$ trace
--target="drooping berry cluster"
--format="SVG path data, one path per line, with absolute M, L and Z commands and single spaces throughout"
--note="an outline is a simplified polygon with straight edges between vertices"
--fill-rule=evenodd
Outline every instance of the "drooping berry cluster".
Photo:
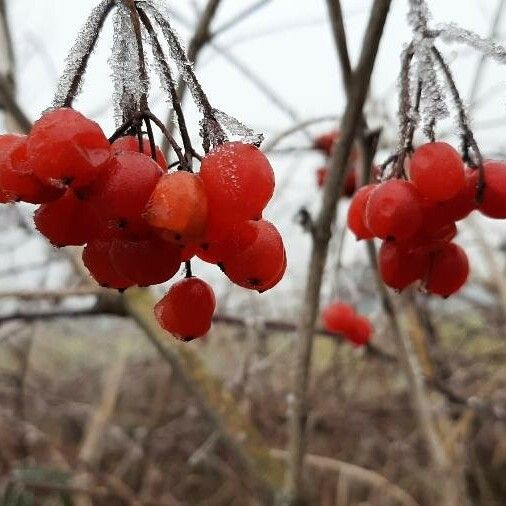
M 354 308 L 350 305 L 340 300 L 337 300 L 326 306 L 322 313 L 322 319 L 325 329 L 329 332 L 341 335 L 355 346 L 364 346 L 369 342 L 373 333 L 373 328 L 369 319 L 356 313 Z
M 458 152 L 448 144 L 441 142 L 433 142 L 420 146 L 404 164 L 408 179 L 393 179 L 377 184 L 364 186 L 356 194 L 351 203 L 348 214 L 348 225 L 358 239 L 381 238 L 383 242 L 379 254 L 379 269 L 385 284 L 399 291 L 417 281 L 421 281 L 427 292 L 446 297 L 458 291 L 465 283 L 469 274 L 469 262 L 466 254 L 461 247 L 451 242 L 457 234 L 456 222 L 463 219 L 476 209 L 486 216 L 498 219 L 506 219 L 506 163 L 490 161 L 484 163 L 484 186 L 481 202 L 477 202 L 480 186 L 479 169 L 466 167 Z
M 319 190 L 325 186 L 329 172 L 328 165 L 334 145 L 339 141 L 340 136 L 340 132 L 336 130 L 332 130 L 315 138 L 313 145 L 314 149 L 322 153 L 325 157 L 327 164 L 317 169 L 316 174 L 316 183 Z M 359 150 L 354 146 L 351 152 L 346 173 L 343 191 L 343 195 L 347 197 L 352 197 L 356 190 L 357 184 L 357 165 L 360 160 Z

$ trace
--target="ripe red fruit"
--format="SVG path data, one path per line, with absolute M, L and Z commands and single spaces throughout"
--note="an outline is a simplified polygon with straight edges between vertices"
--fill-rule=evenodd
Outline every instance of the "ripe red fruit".
M 323 310 L 322 317 L 324 328 L 329 332 L 335 333 L 350 334 L 354 328 L 357 316 L 353 307 L 346 303 L 337 301 L 330 304 Z
M 360 315 L 356 315 L 353 327 L 351 331 L 344 336 L 352 343 L 357 346 L 363 346 L 367 344 L 370 340 L 373 332 L 373 328 L 371 323 L 368 318 Z
M 99 236 L 101 228 L 101 223 L 98 215 L 92 206 L 86 201 L 78 199 L 72 189 L 68 189 L 62 197 L 56 201 L 44 204 L 34 213 L 34 221 L 37 229 L 43 235 L 55 246 L 60 247 L 74 245 L 83 245 Z
M 98 124 L 88 119 L 73 109 L 67 108 L 59 108 L 51 111 L 43 115 L 34 125 L 29 136 L 27 147 L 28 160 L 34 174 L 45 183 L 62 187 L 71 185 L 75 189 L 89 184 L 97 178 L 110 155 L 110 145 L 105 135 Z
M 447 243 L 438 252 L 434 253 L 428 273 L 426 285 L 426 289 L 430 293 L 447 297 L 458 291 L 466 283 L 469 273 L 469 264 L 467 256 L 464 250 L 454 243 Z
M 230 142 L 219 146 L 212 150 L 202 161 L 200 173 L 207 194 L 210 214 L 214 214 L 214 219 L 225 223 L 230 222 L 236 222 L 258 218 L 273 195 L 274 189 L 274 175 L 271 165 L 263 153 L 254 146 L 238 142 Z
M 246 222 L 234 229 L 234 233 L 227 241 L 226 251 L 222 263 L 222 268 L 229 279 L 236 284 L 245 288 L 254 289 L 261 292 L 272 286 L 273 280 L 277 279 L 286 259 L 286 255 L 282 239 L 276 228 L 270 222 L 263 220 Z
M 396 290 L 401 291 L 414 282 L 424 278 L 430 264 L 430 257 L 427 251 L 420 249 L 409 249 L 405 246 L 394 241 L 384 241 L 379 251 L 378 258 L 378 265 L 381 276 L 386 285 Z
M 456 196 L 465 186 L 465 180 L 464 165 L 459 154 L 453 147 L 446 143 L 442 142 L 434 142 L 425 144 L 418 148 L 414 153 L 410 161 L 410 167 L 409 171 L 411 180 L 422 196 L 430 198 L 437 201 L 446 201 Z
M 201 178 L 197 175 L 184 171 L 179 171 L 174 173 L 163 175 L 158 182 L 148 202 L 144 215 L 147 222 L 153 226 L 165 230 L 164 238 L 170 239 L 179 244 L 186 244 L 200 241 L 204 235 L 207 219 L 207 198 Z
M 318 150 L 323 152 L 325 155 L 329 156 L 331 152 L 333 146 L 335 142 L 339 139 L 340 135 L 338 131 L 332 131 L 327 133 L 326 133 L 319 136 L 314 139 L 313 147 Z
M 181 262 L 181 255 L 180 248 L 159 238 L 152 238 L 143 240 L 135 241 L 120 239 L 113 240 L 109 251 L 110 259 L 116 271 L 122 276 L 130 280 L 140 286 L 147 286 L 156 285 L 167 281 L 173 277 L 179 269 Z
M 484 164 L 485 176 L 485 188 L 483 200 L 479 207 L 481 213 L 491 218 L 502 219 L 506 219 L 506 164 L 498 161 L 488 161 Z
M 367 226 L 375 236 L 384 239 L 406 239 L 416 234 L 423 221 L 421 198 L 414 186 L 409 181 L 399 180 L 389 180 L 378 185 L 371 193 L 367 201 L 365 222 Z
M 174 284 L 167 293 L 155 306 L 154 313 L 161 327 L 182 341 L 191 341 L 206 334 L 210 329 L 216 302 L 212 288 L 207 283 L 197 278 L 193 277 L 184 279 Z
M 126 151 L 130 151 L 141 152 L 138 138 L 135 136 L 128 135 L 119 138 L 111 144 L 111 154 L 117 154 Z M 166 158 L 159 147 L 155 146 L 156 163 L 166 172 L 168 164 Z M 148 138 L 143 138 L 143 149 L 142 153 L 152 158 L 151 144 Z
M 346 174 L 344 185 L 343 194 L 347 197 L 352 197 L 356 190 L 356 170 L 354 169 L 350 169 Z
M 348 211 L 347 220 L 348 228 L 356 235 L 357 240 L 364 239 L 370 239 L 374 237 L 374 235 L 366 225 L 365 219 L 365 215 L 367 202 L 371 193 L 376 187 L 376 185 L 367 185 L 360 188 L 355 194 L 351 202 Z
M 88 243 L 85 247 L 82 254 L 83 263 L 90 272 L 91 276 L 103 287 L 108 288 L 114 288 L 120 290 L 124 290 L 134 285 L 135 283 L 119 274 L 112 262 L 110 257 L 111 241 L 97 240 Z
M 316 173 L 316 177 L 317 187 L 321 189 L 325 184 L 327 180 L 328 176 L 328 168 L 326 167 L 321 167 L 317 169 Z
M 12 200 L 19 201 L 23 201 L 35 204 L 39 204 L 53 201 L 59 198 L 65 193 L 65 189 L 52 186 L 43 182 L 34 175 L 27 160 L 27 144 L 25 136 L 11 136 L 17 137 L 18 141 L 12 145 L 11 149 L 3 152 L 7 159 L 0 169 L 0 174 L 1 184 L 4 192 L 10 196 Z
M 162 174 L 160 167 L 149 157 L 140 153 L 126 151 L 113 156 L 107 165 L 105 174 L 93 185 L 88 194 L 91 203 L 98 211 L 104 220 L 112 223 L 126 230 L 141 228 L 146 223 L 142 217 L 146 205 Z

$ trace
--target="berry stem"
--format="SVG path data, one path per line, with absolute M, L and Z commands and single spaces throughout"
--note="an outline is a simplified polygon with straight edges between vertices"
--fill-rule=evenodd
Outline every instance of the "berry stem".
M 185 162 L 185 159 L 181 148 L 160 119 L 158 119 L 151 111 L 147 110 L 143 114 L 144 120 L 148 119 L 152 121 L 159 128 L 162 133 L 167 139 L 174 150 L 178 159 L 179 163 L 184 166 Z
M 185 262 L 186 276 L 186 278 L 189 278 L 193 277 L 192 270 L 191 261 L 189 260 Z
M 153 160 L 156 161 L 157 157 L 156 150 L 156 146 L 152 127 L 151 122 L 149 118 L 144 118 L 145 123 L 150 146 L 151 154 Z
M 135 128 L 136 125 L 141 121 L 142 117 L 142 113 L 136 113 L 125 121 L 122 125 L 118 127 L 112 135 L 108 139 L 111 144 L 131 129 Z

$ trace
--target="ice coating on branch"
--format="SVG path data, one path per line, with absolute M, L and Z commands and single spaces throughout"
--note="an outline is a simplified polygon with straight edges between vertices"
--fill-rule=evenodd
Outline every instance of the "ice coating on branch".
M 502 64 L 506 64 L 506 48 L 490 39 L 485 38 L 469 30 L 460 27 L 454 23 L 447 24 L 442 24 L 437 27 L 437 30 L 442 40 L 448 43 L 462 43 L 471 47 Z
M 148 93 L 149 83 L 141 81 L 139 69 L 139 58 L 136 40 L 128 9 L 124 5 L 119 4 L 115 13 L 114 20 L 114 28 L 112 53 L 109 61 L 112 71 L 112 78 L 114 85 L 113 101 L 114 107 L 114 116 L 117 127 L 130 115 L 134 112 L 139 109 L 141 96 Z
M 81 66 L 86 57 L 92 50 L 95 44 L 100 27 L 108 13 L 114 4 L 114 0 L 103 0 L 99 5 L 94 8 L 85 23 L 78 36 L 65 61 L 65 68 L 57 86 L 57 90 L 53 102 L 53 107 L 62 107 L 66 102 L 69 95 L 73 98 L 79 94 L 82 86 L 82 79 L 76 89 L 72 89 L 74 76 L 82 71 Z
M 425 0 L 410 0 L 409 3 L 408 19 L 408 23 L 416 30 L 424 29 L 427 27 L 428 21 L 430 18 L 430 13 L 427 5 Z
M 217 109 L 213 109 L 214 116 L 220 124 L 223 129 L 235 140 L 238 140 L 244 143 L 251 144 L 258 146 L 262 143 L 264 138 L 263 134 L 254 131 L 240 122 L 235 118 Z

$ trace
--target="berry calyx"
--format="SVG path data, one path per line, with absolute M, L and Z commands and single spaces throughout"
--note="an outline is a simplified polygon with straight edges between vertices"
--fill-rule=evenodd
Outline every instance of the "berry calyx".
M 212 318 L 216 305 L 214 293 L 211 287 L 199 278 L 191 277 L 182 280 L 174 284 L 167 293 L 155 306 L 154 313 L 161 327 L 179 339 L 187 342 L 206 335 L 211 328 Z

